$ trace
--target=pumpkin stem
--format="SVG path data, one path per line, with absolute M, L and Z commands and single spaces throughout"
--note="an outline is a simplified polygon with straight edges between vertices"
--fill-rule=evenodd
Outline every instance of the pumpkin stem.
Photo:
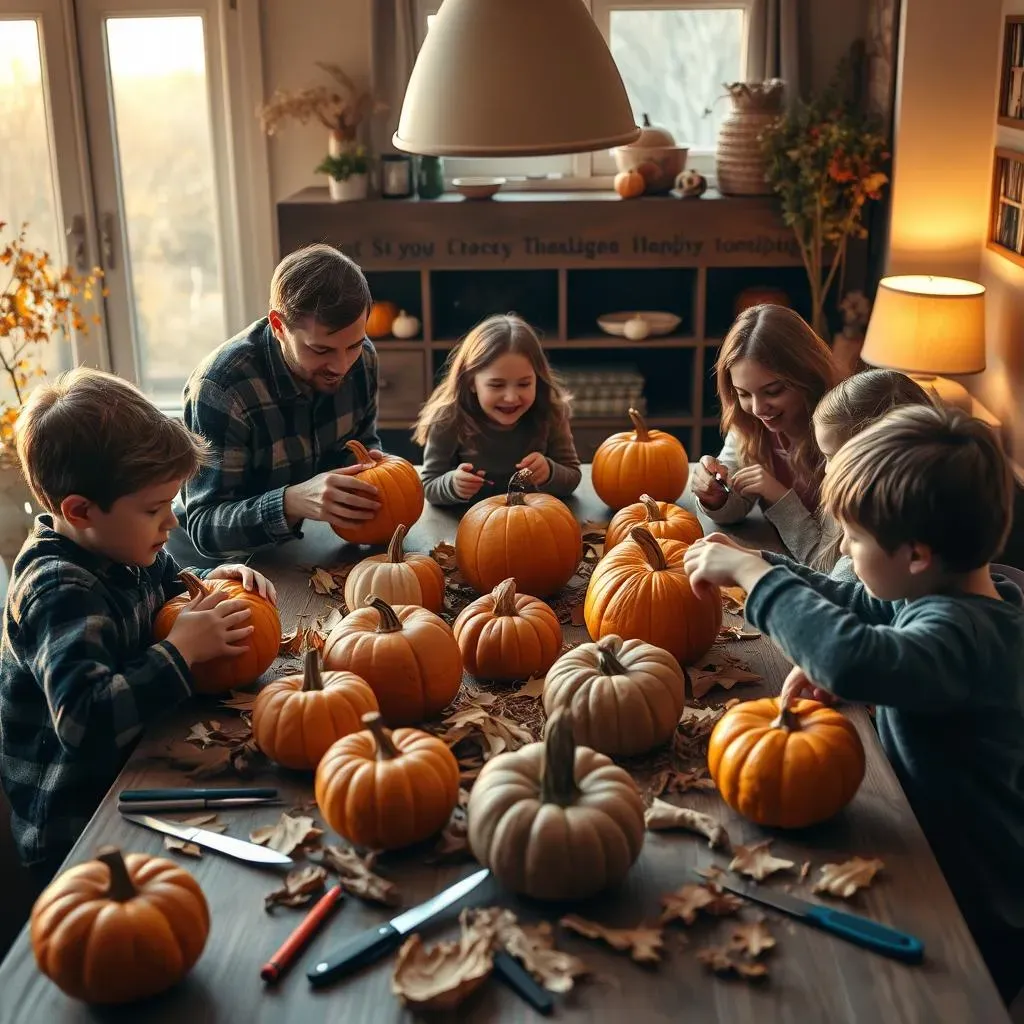
M 802 727 L 799 717 L 788 706 L 780 708 L 779 716 L 771 723 L 771 728 L 780 728 L 788 732 L 799 731 Z
M 526 488 L 532 481 L 532 473 L 527 469 L 515 471 L 509 481 L 506 499 L 506 504 L 509 506 L 525 504 L 523 495 Z
M 513 616 L 517 614 L 516 603 L 516 578 L 512 577 L 501 582 L 493 589 L 492 594 L 494 601 L 494 614 L 498 616 Z
M 399 524 L 396 529 L 391 539 L 387 552 L 387 560 L 391 563 L 401 563 L 405 561 L 403 545 L 407 527 L 403 524 Z
M 364 445 L 359 440 L 351 440 L 346 442 L 346 446 L 354 456 L 357 463 L 362 464 L 371 462 L 368 451 Z
M 97 852 L 96 859 L 106 865 L 110 873 L 110 879 L 106 898 L 118 902 L 126 902 L 136 897 L 137 893 L 136 887 L 132 881 L 122 854 L 119 848 L 112 846 L 104 846 Z
M 319 651 L 314 647 L 312 647 L 305 652 L 304 659 L 303 691 L 322 690 L 322 681 L 320 657 Z
M 390 760 L 400 757 L 400 752 L 393 742 L 391 731 L 386 728 L 382 717 L 379 712 L 368 712 L 362 716 L 362 721 L 373 735 L 377 745 L 377 760 Z
M 642 494 L 639 500 L 644 506 L 648 522 L 656 522 L 665 521 L 665 517 L 662 513 L 657 502 L 651 496 L 646 494 Z
M 649 530 L 641 526 L 633 526 L 629 532 L 630 538 L 638 544 L 646 560 L 654 571 L 668 570 L 669 565 L 659 544 Z
M 181 570 L 178 575 L 179 579 L 185 584 L 190 599 L 194 599 L 198 597 L 204 596 L 209 593 L 208 589 L 200 578 L 193 573 L 187 570 Z
M 613 634 L 604 637 L 597 642 L 598 660 L 599 669 L 602 674 L 610 676 L 615 675 L 626 675 L 627 671 L 617 657 L 622 645 L 622 638 Z
M 563 709 L 558 709 L 548 720 L 545 738 L 544 763 L 541 782 L 541 801 L 565 807 L 574 803 L 579 793 L 575 780 L 575 747 L 571 715 Z
M 638 410 L 631 408 L 627 412 L 633 425 L 636 435 L 636 440 L 640 442 L 648 442 L 650 439 L 648 429 L 644 419 Z
M 376 630 L 377 633 L 390 633 L 402 630 L 402 624 L 394 609 L 385 601 L 371 594 L 365 601 L 365 606 L 372 607 L 378 612 L 380 620 Z

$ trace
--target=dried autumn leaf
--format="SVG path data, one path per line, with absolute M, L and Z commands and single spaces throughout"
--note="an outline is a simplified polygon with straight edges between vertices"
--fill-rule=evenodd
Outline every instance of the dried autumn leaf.
M 233 690 L 229 692 L 228 698 L 220 700 L 220 706 L 234 710 L 240 713 L 251 712 L 257 696 L 257 693 L 250 693 Z
M 182 819 L 177 819 L 175 823 L 189 827 L 200 827 L 208 831 L 219 833 L 226 831 L 227 825 L 219 821 L 217 812 L 192 816 Z M 170 836 L 164 836 L 164 845 L 166 849 L 197 858 L 201 856 L 201 848 L 193 842 Z
M 443 724 L 449 727 L 439 737 L 451 747 L 466 739 L 470 739 L 478 744 L 485 760 L 505 751 L 512 751 L 535 740 L 528 730 L 511 719 L 500 715 L 493 715 L 481 706 L 469 706 L 444 719 Z
M 770 852 L 771 839 L 749 846 L 739 845 L 735 846 L 735 855 L 729 865 L 729 869 L 760 881 L 776 872 L 794 868 L 794 862 L 773 856 Z
M 526 969 L 548 990 L 557 993 L 565 993 L 572 989 L 575 977 L 587 973 L 586 964 L 579 958 L 555 948 L 551 924 L 543 921 L 535 925 L 508 924 L 501 930 L 499 937 L 507 952 L 521 961 Z
M 418 934 L 412 934 L 399 949 L 391 982 L 391 990 L 406 1006 L 419 1011 L 453 1011 L 488 978 L 493 968 L 492 940 L 487 933 L 477 934 L 464 929 L 459 941 L 441 941 L 427 948 Z
M 723 889 L 712 880 L 709 880 L 706 885 L 714 898 L 704 909 L 709 913 L 715 916 L 726 916 L 735 914 L 743 908 L 744 900 L 740 897 Z
M 466 809 L 470 793 L 464 788 L 460 788 L 457 805 L 453 810 L 448 823 L 442 831 L 432 853 L 427 860 L 432 863 L 457 861 L 463 859 L 473 859 L 468 844 L 468 823 Z
M 732 951 L 746 954 L 750 958 L 757 958 L 764 952 L 776 946 L 776 941 L 768 929 L 763 917 L 758 917 L 755 921 L 740 923 L 733 929 L 728 948 Z
M 326 872 L 323 867 L 316 865 L 306 865 L 289 871 L 282 888 L 267 894 L 264 899 L 264 908 L 267 912 L 275 905 L 294 907 L 304 906 L 311 902 L 313 896 L 320 893 L 324 888 L 326 877 Z
M 731 845 L 727 831 L 720 823 L 710 816 L 692 809 L 680 807 L 655 798 L 650 808 L 645 811 L 644 817 L 646 829 L 655 831 L 681 829 L 695 832 L 706 837 L 711 848 L 720 848 L 729 849 Z
M 740 683 L 759 682 L 763 677 L 743 666 L 723 658 L 724 664 L 711 662 L 699 667 L 691 667 L 688 671 L 691 680 L 692 694 L 695 699 L 701 699 L 715 686 L 728 690 Z
M 741 613 L 744 609 L 747 597 L 747 593 L 742 587 L 736 586 L 724 586 L 720 588 L 724 610 L 737 614 Z
M 446 541 L 442 541 L 435 546 L 429 553 L 431 557 L 441 566 L 442 570 L 454 570 L 456 567 L 455 554 L 456 554 L 454 545 Z
M 639 926 L 632 929 L 610 928 L 575 915 L 567 915 L 560 920 L 561 926 L 589 938 L 602 940 L 618 951 L 629 952 L 632 959 L 639 963 L 656 963 L 660 961 L 664 943 L 662 928 Z
M 322 650 L 326 637 L 343 618 L 342 610 L 338 608 L 332 608 L 324 618 L 318 619 L 315 628 L 315 639 L 314 644 Z
M 746 961 L 733 956 L 726 947 L 710 946 L 698 950 L 696 956 L 699 961 L 717 974 L 735 974 L 748 979 L 756 979 L 768 975 L 767 967 L 764 963 Z
M 333 592 L 338 590 L 338 585 L 331 573 L 324 569 L 319 567 L 314 567 L 309 579 L 309 584 L 315 592 L 324 596 L 328 596 Z
M 811 866 L 811 861 L 806 861 L 802 863 L 798 876 L 798 881 L 801 882 L 805 881 Z
M 714 781 L 708 776 L 706 768 L 700 767 L 683 772 L 671 768 L 662 770 L 652 780 L 649 792 L 652 797 L 668 794 L 682 793 L 691 790 L 715 791 L 716 787 Z
M 515 697 L 525 697 L 535 699 L 542 698 L 545 676 L 534 676 L 529 679 L 517 690 L 510 696 Z
M 285 657 L 291 655 L 298 655 L 302 652 L 305 631 L 298 628 L 289 631 L 283 632 L 281 638 L 279 646 L 279 656 Z
M 584 606 L 582 602 L 573 606 L 570 615 L 570 621 L 572 626 L 581 627 L 585 625 L 584 612 Z
M 661 902 L 663 909 L 660 920 L 662 924 L 675 920 L 681 920 L 688 925 L 693 924 L 696 919 L 698 911 L 714 902 L 716 896 L 706 885 L 686 884 L 674 892 L 661 896 Z
M 197 781 L 217 777 L 233 769 L 230 750 L 223 748 L 218 750 L 212 758 L 205 758 L 198 763 L 192 765 L 185 773 L 186 778 L 192 781 Z
M 855 857 L 840 864 L 827 863 L 821 867 L 819 877 L 812 887 L 814 893 L 824 893 L 843 898 L 851 898 L 859 888 L 870 886 L 876 873 L 885 866 L 880 859 L 866 859 Z
M 758 638 L 762 635 L 759 631 L 753 630 L 744 630 L 741 626 L 735 625 L 723 625 L 718 635 L 717 640 L 721 642 L 746 640 Z
M 317 826 L 312 817 L 304 816 L 293 816 L 283 813 L 275 825 L 261 827 L 250 832 L 250 841 L 264 846 L 289 856 L 296 848 L 316 842 L 324 831 Z
M 193 724 L 184 742 L 195 743 L 202 749 L 214 745 L 223 745 L 228 736 L 220 731 L 220 723 L 212 720 L 208 722 L 200 722 Z
M 378 875 L 372 870 L 375 864 L 375 855 L 360 856 L 352 847 L 326 846 L 323 851 L 320 864 L 338 874 L 340 883 L 347 893 L 367 901 L 389 906 L 396 906 L 400 904 L 401 898 L 399 890 L 395 883 Z

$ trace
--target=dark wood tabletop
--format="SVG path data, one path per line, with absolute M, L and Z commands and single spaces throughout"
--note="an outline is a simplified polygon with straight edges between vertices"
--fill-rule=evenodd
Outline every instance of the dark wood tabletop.
M 735 918 L 706 918 L 687 928 L 669 923 L 662 964 L 648 969 L 598 943 L 556 929 L 558 947 L 583 957 L 591 971 L 568 995 L 556 997 L 556 1019 L 609 1022 L 703 1021 L 881 1024 L 933 1024 L 938 1021 L 998 1023 L 1009 1020 L 940 870 L 879 745 L 869 718 L 861 709 L 848 709 L 867 750 L 867 773 L 855 800 L 831 822 L 800 832 L 772 832 L 742 821 L 713 793 L 687 793 L 685 803 L 713 813 L 725 823 L 735 844 L 772 837 L 774 855 L 815 865 L 805 883 L 781 874 L 761 884 L 808 897 L 817 866 L 858 856 L 882 859 L 885 869 L 854 898 L 830 903 L 910 932 L 925 943 L 925 962 L 909 967 L 769 912 L 769 923 L 778 944 L 768 957 L 769 978 L 755 983 L 713 975 L 695 959 L 695 949 L 726 940 Z M 190 784 L 168 761 L 167 750 L 195 750 L 182 742 L 194 723 L 212 718 L 231 722 L 232 714 L 210 698 L 190 702 L 149 729 L 68 858 L 68 866 L 88 859 L 104 844 L 175 858 L 196 876 L 211 907 L 212 927 L 204 953 L 187 978 L 168 993 L 142 1004 L 102 1010 L 71 1001 L 37 970 L 25 929 L 0 967 L 0 1021 L 36 1024 L 89 1021 L 243 1024 L 333 1021 L 373 1024 L 412 1019 L 391 992 L 392 957 L 324 990 L 312 990 L 305 976 L 311 964 L 360 931 L 395 914 L 349 897 L 275 989 L 265 988 L 259 968 L 301 920 L 306 909 L 264 909 L 263 896 L 280 885 L 280 876 L 207 851 L 198 860 L 165 852 L 161 836 L 121 820 L 116 807 L 119 789 Z M 658 920 L 661 895 L 695 880 L 692 869 L 729 860 L 689 833 L 648 833 L 641 857 L 622 886 L 580 906 L 548 906 L 517 899 L 486 880 L 464 903 L 512 907 L 523 921 L 556 921 L 569 910 L 607 925 L 625 927 Z M 284 627 L 292 627 L 298 615 L 324 614 L 332 603 L 309 588 L 309 568 L 334 565 L 367 554 L 347 546 L 320 524 L 307 524 L 304 539 L 251 559 L 276 582 Z M 422 850 L 387 855 L 377 869 L 399 884 L 405 908 L 415 905 L 475 869 L 474 863 L 430 864 Z M 776 694 L 789 665 L 767 637 L 733 642 L 725 647 L 764 677 L 762 683 L 713 690 L 705 700 Z M 510 1021 L 541 1020 L 510 990 L 491 979 L 447 1020 Z M 407 548 L 427 552 L 440 540 L 455 540 L 456 515 L 428 507 L 408 537 Z M 249 785 L 276 785 L 288 806 L 312 800 L 312 776 L 270 768 L 259 771 Z M 229 834 L 246 840 L 251 829 L 276 822 L 282 807 L 220 812 Z M 607 521 L 610 513 L 595 496 L 587 474 L 571 505 L 581 521 Z M 767 524 L 755 517 L 732 532 L 753 544 L 778 546 Z M 427 941 L 457 935 L 457 906 L 423 930 Z M 568 626 L 566 641 L 585 639 L 584 629 Z M 202 785 L 237 785 L 228 776 Z

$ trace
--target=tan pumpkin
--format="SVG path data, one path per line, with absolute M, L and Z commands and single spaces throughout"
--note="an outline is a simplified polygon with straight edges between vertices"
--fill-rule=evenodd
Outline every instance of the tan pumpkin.
M 374 850 L 398 849 L 425 840 L 446 825 L 459 798 L 459 763 L 443 740 L 417 729 L 405 728 L 388 731 L 379 713 L 368 713 L 364 718 L 365 729 L 336 742 L 323 757 L 316 771 L 315 796 L 319 809 L 332 829 L 351 843 Z
M 547 673 L 543 691 L 544 710 L 549 717 L 562 708 L 572 716 L 574 738 L 581 744 L 612 756 L 620 757 L 643 754 L 668 741 L 674 734 L 685 704 L 685 672 L 668 651 L 640 640 L 625 640 L 613 634 L 605 636 L 596 643 L 584 643 L 563 654 Z
M 323 655 L 324 666 L 330 670 L 352 672 L 365 680 L 376 696 L 384 721 L 393 727 L 433 718 L 453 700 L 460 688 L 463 669 L 460 650 L 450 627 L 436 614 L 418 606 L 407 605 L 394 607 L 372 595 L 364 607 L 354 609 L 334 627 L 326 640 Z
M 390 301 L 380 300 L 372 303 L 367 319 L 365 331 L 367 336 L 372 339 L 379 339 L 387 337 L 392 333 L 393 324 L 400 311 L 396 304 Z
M 122 1004 L 151 997 L 180 982 L 200 957 L 210 932 L 210 912 L 204 894 L 192 874 L 168 859 L 133 852 L 126 857 L 115 847 L 104 847 L 96 858 L 62 872 L 44 889 L 31 910 L 30 938 L 38 968 L 70 997 L 94 1004 Z
M 622 881 L 641 852 L 644 838 L 644 803 L 633 778 L 604 754 L 574 743 L 571 716 L 561 709 L 548 720 L 545 740 L 497 756 L 485 763 L 471 791 L 467 809 L 469 845 L 475 857 L 508 890 L 539 900 L 584 900 Z
M 640 170 L 632 169 L 619 172 L 613 179 L 614 188 L 620 197 L 625 199 L 638 197 L 642 195 L 646 187 L 646 180 Z
M 352 543 L 373 545 L 389 543 L 399 525 L 409 528 L 420 518 L 424 504 L 424 493 L 422 483 L 414 465 L 399 456 L 386 454 L 378 461 L 372 461 L 366 448 L 358 441 L 346 441 L 346 446 L 354 455 L 357 463 L 369 464 L 369 468 L 358 473 L 359 478 L 376 486 L 381 506 L 370 519 L 340 527 L 332 526 L 335 534 Z
M 167 639 L 181 611 L 195 598 L 222 591 L 229 598 L 243 601 L 250 609 L 253 631 L 243 643 L 246 653 L 238 656 L 223 656 L 193 665 L 191 669 L 196 692 L 214 694 L 251 685 L 272 665 L 279 652 L 281 641 L 281 622 L 276 606 L 255 591 L 247 591 L 238 579 L 223 579 L 203 580 L 188 571 L 182 571 L 178 576 L 186 585 L 186 593 L 172 598 L 163 605 L 154 618 L 153 633 L 157 641 Z
M 638 502 L 621 509 L 612 518 L 606 530 L 604 550 L 608 551 L 627 538 L 632 526 L 644 526 L 655 538 L 672 539 L 688 544 L 704 536 L 703 530 L 697 517 L 674 503 L 654 500 L 649 494 L 642 494 Z
M 595 453 L 592 466 L 592 482 L 597 495 L 611 508 L 617 510 L 639 501 L 642 495 L 647 494 L 656 501 L 675 502 L 683 492 L 687 483 L 689 467 L 686 451 L 680 441 L 672 435 L 656 429 L 649 429 L 638 411 L 630 408 L 629 415 L 635 430 L 615 433 L 600 444 Z
M 477 678 L 500 681 L 524 679 L 545 674 L 558 656 L 562 643 L 562 629 L 557 617 L 551 608 L 541 600 L 525 594 L 516 594 L 516 579 L 510 578 L 497 585 L 491 593 L 476 599 L 462 610 L 453 624 L 453 632 L 461 650 L 465 670 Z
M 803 828 L 829 819 L 849 803 L 855 795 L 865 774 L 865 753 L 855 726 L 839 711 L 812 700 L 797 699 L 784 710 L 776 697 L 745 701 L 728 710 L 710 734 L 708 753 L 708 769 L 726 803 L 741 815 L 758 824 L 777 828 Z
M 428 555 L 416 552 L 404 552 L 403 544 L 407 528 L 402 524 L 398 524 L 385 554 L 370 556 L 356 564 L 347 575 L 344 591 L 345 604 L 351 609 L 363 607 L 368 596 L 375 595 L 392 605 L 418 605 L 436 613 L 443 611 L 445 580 L 443 571 L 437 561 Z
M 319 651 L 314 648 L 305 653 L 303 675 L 287 675 L 261 688 L 253 705 L 252 720 L 253 739 L 260 750 L 275 762 L 287 768 L 301 770 L 314 770 L 327 749 L 337 740 L 361 729 L 363 714 L 378 710 L 377 699 L 365 680 L 350 672 L 322 672 Z
M 510 480 L 507 493 L 485 499 L 472 506 L 464 513 L 457 530 L 455 545 L 456 565 L 472 587 L 483 594 L 511 576 L 515 578 L 521 591 L 543 598 L 563 587 L 574 574 L 582 557 L 582 534 L 580 526 L 570 509 L 559 499 L 545 493 L 524 493 L 530 478 L 529 471 L 518 471 Z
M 722 624 L 721 594 L 716 586 L 711 594 L 698 596 L 691 588 L 683 564 L 683 556 L 687 546 L 680 541 L 655 539 L 644 527 L 632 527 L 629 538 L 604 555 L 594 568 L 585 597 L 584 618 L 591 637 L 597 639 L 614 634 L 629 639 L 640 639 L 670 652 L 683 665 L 692 664 L 706 653 L 716 639 Z

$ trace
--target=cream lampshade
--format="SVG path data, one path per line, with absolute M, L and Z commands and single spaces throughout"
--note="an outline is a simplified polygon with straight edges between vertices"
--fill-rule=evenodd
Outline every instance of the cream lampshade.
M 948 403 L 970 413 L 972 408 L 970 395 L 963 386 L 938 374 L 977 374 L 985 369 L 985 288 L 980 284 L 962 279 L 921 275 L 885 277 L 879 284 L 861 354 L 863 360 L 872 365 L 904 371 Z
M 582 0 L 444 0 L 419 52 L 411 74 L 393 143 L 400 151 L 424 155 L 478 157 L 546 155 L 597 150 L 630 143 L 639 136 L 626 91 L 611 53 Z

